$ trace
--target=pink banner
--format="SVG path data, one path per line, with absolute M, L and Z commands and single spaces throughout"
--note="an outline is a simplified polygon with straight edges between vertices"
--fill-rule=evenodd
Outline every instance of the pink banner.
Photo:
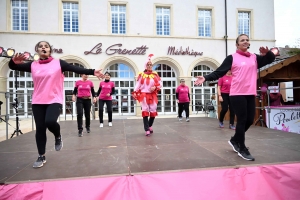
M 21 199 L 41 199 L 45 200 L 62 199 L 70 199 L 74 200 L 78 199 L 95 200 L 101 199 L 132 200 L 173 199 L 171 200 L 194 199 L 216 199 L 245 200 L 249 199 L 262 200 L 268 199 L 277 200 L 285 199 L 294 200 L 299 199 L 300 195 L 300 163 L 290 164 L 264 166 L 246 167 L 233 169 L 200 170 L 196 171 L 153 174 L 143 174 L 131 176 L 109 177 L 72 180 L 56 181 L 40 183 L 16 184 L 0 186 L 0 200 Z

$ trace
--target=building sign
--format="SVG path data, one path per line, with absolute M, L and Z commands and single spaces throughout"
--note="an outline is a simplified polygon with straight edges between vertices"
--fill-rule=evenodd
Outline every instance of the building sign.
M 169 46 L 168 49 L 168 51 L 167 55 L 191 55 L 196 57 L 197 55 L 202 56 L 203 54 L 203 52 L 199 52 L 192 50 L 194 49 L 190 50 L 188 46 L 185 50 L 182 47 L 181 45 L 181 47 L 176 49 L 174 46 Z
M 63 53 L 63 51 L 60 47 L 59 49 L 57 48 L 53 48 L 55 47 L 51 46 L 53 54 L 54 53 L 59 53 L 59 54 Z
M 300 134 L 300 108 L 299 106 L 295 107 L 289 106 L 281 107 L 271 106 L 270 119 L 270 128 L 287 132 L 292 132 Z M 266 122 L 267 126 L 269 125 L 267 109 L 266 110 Z M 272 108 L 276 108 L 277 109 L 272 109 Z M 290 109 L 285 109 L 285 108 L 289 108 Z
M 120 54 L 121 55 L 145 55 L 148 48 L 146 45 L 143 45 L 139 47 L 134 48 L 136 49 L 131 49 L 121 48 L 122 46 L 122 44 L 118 43 L 120 44 L 114 44 L 105 49 L 105 53 L 108 55 Z M 102 43 L 98 43 L 97 45 L 93 47 L 90 51 L 84 51 L 85 56 L 86 55 L 93 54 L 101 54 L 102 52 Z

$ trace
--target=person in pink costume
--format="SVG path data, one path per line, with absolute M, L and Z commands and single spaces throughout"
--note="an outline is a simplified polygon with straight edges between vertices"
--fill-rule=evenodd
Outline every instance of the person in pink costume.
M 94 75 L 98 77 L 104 77 L 100 70 L 87 69 L 72 65 L 62 60 L 51 57 L 52 49 L 50 44 L 45 41 L 41 41 L 36 44 L 35 49 L 40 58 L 39 60 L 26 62 L 27 58 L 25 54 L 17 54 L 9 61 L 9 68 L 13 70 L 31 72 L 34 85 L 34 90 L 32 98 L 32 110 L 36 126 L 36 141 L 39 157 L 33 165 L 34 168 L 40 168 L 46 163 L 46 159 L 45 155 L 46 151 L 46 144 L 47 140 L 46 133 L 47 129 L 55 135 L 55 150 L 59 151 L 63 148 L 63 143 L 60 130 L 60 125 L 56 122 L 61 112 L 64 98 L 64 92 L 63 88 L 64 78 L 63 72 L 70 71 L 80 74 Z
M 232 74 L 232 81 L 229 95 L 231 104 L 236 115 L 237 119 L 235 134 L 228 142 L 235 152 L 237 152 L 239 156 L 246 160 L 253 161 L 255 160 L 245 145 L 245 133 L 253 123 L 255 112 L 255 99 L 257 92 L 257 69 L 269 64 L 275 60 L 275 56 L 273 50 L 269 51 L 268 47 L 259 47 L 260 55 L 255 54 L 248 52 L 250 46 L 249 37 L 245 34 L 240 34 L 236 40 L 236 45 L 237 49 L 235 53 L 226 57 L 222 64 L 213 72 L 204 76 L 198 76 L 194 84 L 197 85 L 201 85 L 205 81 L 209 81 L 216 80 L 225 75 L 228 70 L 231 70 Z
M 142 111 L 143 122 L 144 126 L 145 134 L 147 136 L 154 132 L 152 127 L 154 122 L 154 120 L 157 115 L 157 105 L 158 101 L 157 97 L 157 93 L 161 88 L 161 80 L 157 72 L 152 70 L 153 64 L 152 66 L 151 58 L 154 54 L 150 54 L 145 64 L 145 69 L 144 71 L 139 73 L 134 91 L 135 92 L 132 92 L 133 97 L 141 103 Z

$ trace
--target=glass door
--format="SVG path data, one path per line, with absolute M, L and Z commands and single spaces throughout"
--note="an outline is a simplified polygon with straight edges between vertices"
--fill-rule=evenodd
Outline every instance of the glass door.
M 202 108 L 201 110 L 201 104 L 204 108 L 205 106 L 205 104 L 211 101 L 211 96 L 214 95 L 215 95 L 216 88 L 214 87 L 205 88 L 203 87 L 195 87 L 193 88 L 192 101 L 192 108 L 193 113 L 200 113 L 198 112 L 204 113 L 203 110 Z
M 117 113 L 120 115 L 131 115 L 135 114 L 135 101 L 131 96 L 131 92 L 134 90 L 131 88 L 119 88 L 115 90 L 115 95 L 112 96 L 112 105 L 113 113 Z
M 64 115 L 72 116 L 76 116 L 76 106 L 74 106 L 74 104 L 72 100 L 72 96 L 73 90 L 68 89 L 70 90 L 65 90 L 65 95 L 64 97 L 65 99 L 62 111 L 61 110 L 61 115 L 66 116 Z
M 177 109 L 176 108 L 176 97 L 175 88 L 169 88 L 163 87 L 165 88 L 162 88 L 160 93 L 158 96 L 158 105 L 157 112 L 165 114 L 175 114 Z

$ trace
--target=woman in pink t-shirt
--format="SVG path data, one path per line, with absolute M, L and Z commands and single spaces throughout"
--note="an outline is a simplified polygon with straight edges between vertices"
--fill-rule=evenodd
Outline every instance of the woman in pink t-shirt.
M 111 128 L 112 124 L 112 96 L 115 92 L 115 86 L 114 82 L 110 81 L 111 75 L 109 72 L 107 72 L 103 75 L 105 75 L 105 80 L 101 82 L 100 83 L 99 88 L 97 94 L 99 101 L 99 112 L 100 128 L 104 127 L 103 126 L 103 110 L 104 104 L 106 104 L 108 116 L 108 124 Z
M 45 155 L 46 151 L 46 143 L 47 139 L 46 132 L 47 129 L 55 135 L 55 150 L 58 151 L 63 147 L 63 144 L 60 129 L 60 125 L 56 122 L 61 112 L 62 108 L 64 93 L 63 87 L 64 79 L 63 73 L 66 71 L 74 72 L 80 74 L 85 74 L 94 75 L 99 77 L 103 77 L 101 70 L 87 69 L 72 65 L 62 60 L 51 58 L 52 49 L 51 45 L 45 41 L 41 41 L 36 44 L 35 49 L 39 56 L 39 60 L 31 62 L 24 62 L 28 59 L 25 54 L 17 54 L 9 61 L 9 69 L 28 72 L 32 74 L 34 89 L 32 100 L 32 110 L 36 126 L 36 141 L 39 157 L 33 165 L 34 168 L 40 168 L 46 163 L 46 159 Z
M 230 121 L 229 128 L 233 130 L 235 130 L 234 121 L 234 116 L 235 116 L 233 108 L 230 102 L 230 100 L 229 96 L 232 79 L 231 69 L 225 75 L 218 80 L 218 92 L 219 100 L 221 103 L 222 109 L 220 113 L 219 122 L 219 126 L 220 128 L 224 128 L 223 120 L 224 120 L 225 115 L 227 112 L 229 106 L 230 114 Z
M 236 40 L 236 52 L 226 57 L 222 64 L 213 72 L 204 76 L 198 76 L 195 85 L 199 85 L 207 80 L 209 81 L 216 80 L 225 75 L 228 70 L 231 70 L 232 74 L 232 81 L 229 94 L 231 103 L 233 107 L 237 120 L 235 134 L 228 142 L 235 152 L 237 152 L 239 156 L 246 160 L 253 161 L 255 160 L 245 145 L 245 133 L 253 123 L 255 114 L 255 97 L 257 93 L 257 69 L 271 63 L 275 60 L 275 54 L 266 47 L 260 47 L 259 49 L 260 55 L 255 54 L 248 52 L 250 46 L 248 34 L 240 34 Z
M 185 80 L 183 79 L 180 80 L 180 85 L 177 87 L 176 92 L 176 97 L 178 105 L 178 118 L 180 122 L 182 119 L 182 113 L 184 109 L 186 116 L 186 122 L 189 122 L 189 106 L 190 100 L 189 87 L 185 85 Z
M 92 81 L 88 80 L 88 75 L 82 74 L 81 75 L 82 79 L 77 81 L 76 80 L 75 86 L 73 92 L 72 101 L 76 102 L 77 118 L 78 132 L 78 136 L 81 137 L 83 136 L 83 126 L 82 128 L 83 120 L 83 109 L 84 111 L 85 117 L 86 123 L 85 121 L 85 126 L 88 134 L 89 132 L 90 134 L 90 120 L 91 100 L 91 94 L 93 98 L 93 103 L 97 102 L 96 101 L 96 95 L 94 90 L 94 86 Z M 76 97 L 77 94 L 77 99 Z

